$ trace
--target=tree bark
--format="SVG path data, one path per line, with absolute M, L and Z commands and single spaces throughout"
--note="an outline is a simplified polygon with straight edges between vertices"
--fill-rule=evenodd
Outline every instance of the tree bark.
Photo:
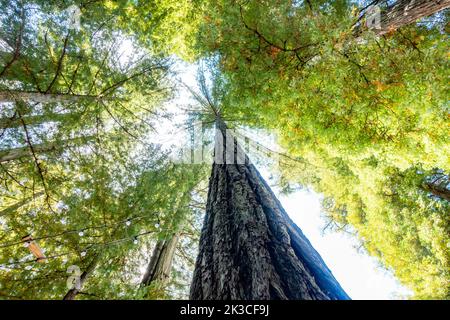
M 63 121 L 71 118 L 75 115 L 72 113 L 65 113 L 63 114 L 54 113 L 50 114 L 42 115 L 29 116 L 23 117 L 23 119 L 27 125 L 36 125 L 51 121 Z M 16 128 L 23 126 L 20 118 L 15 118 L 0 118 L 0 129 Z
M 450 185 L 450 181 L 448 179 L 444 179 L 439 181 L 432 183 L 434 182 L 429 182 L 424 184 L 424 189 L 427 191 L 432 193 L 433 195 L 445 200 L 450 201 L 450 190 L 446 186 Z
M 51 103 L 76 102 L 80 101 L 84 99 L 93 100 L 98 98 L 97 96 L 91 95 L 66 94 L 60 93 L 43 93 L 35 91 L 23 91 L 11 90 L 9 91 L 0 91 L 0 103 L 13 102 L 18 100 L 23 101 L 30 101 L 44 103 Z
M 156 281 L 159 285 L 165 286 L 170 278 L 170 274 L 171 272 L 173 259 L 179 238 L 179 234 L 178 233 L 167 239 L 158 241 L 155 247 L 151 258 L 146 271 L 141 282 L 141 286 L 148 286 Z
M 312 300 L 349 299 L 322 259 L 302 232 L 289 217 L 272 191 L 232 136 L 225 134 L 226 126 L 219 118 L 216 122 L 216 137 L 215 158 L 209 183 L 209 189 L 206 212 L 190 294 L 190 298 L 198 300 L 205 299 L 308 299 Z
M 399 0 L 385 10 L 381 12 L 380 19 L 380 29 L 372 29 L 377 35 L 382 35 L 395 30 L 401 27 L 412 23 L 424 17 L 430 16 L 435 13 L 450 7 L 450 0 Z
M 32 155 L 31 149 L 28 146 L 1 151 L 0 152 L 0 163 L 7 162 L 30 156 Z M 38 144 L 33 146 L 34 151 L 38 153 L 46 152 L 50 152 L 58 149 L 58 144 L 54 143 L 46 143 L 42 144 Z
M 82 137 L 64 140 L 60 142 L 45 143 L 33 145 L 34 152 L 39 153 L 45 153 L 60 150 L 64 147 L 69 145 L 69 143 L 76 142 L 80 142 L 92 140 L 95 136 L 88 136 L 86 137 Z M 22 147 L 4 150 L 0 150 L 0 163 L 2 163 L 16 160 L 25 157 L 33 156 L 29 146 L 25 146 L 27 147 Z

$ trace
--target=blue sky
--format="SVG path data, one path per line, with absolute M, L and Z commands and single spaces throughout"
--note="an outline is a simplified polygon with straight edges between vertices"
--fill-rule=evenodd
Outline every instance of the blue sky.
M 357 250 L 358 242 L 353 237 L 342 232 L 327 231 L 324 235 L 322 230 L 326 223 L 321 214 L 320 195 L 311 191 L 301 190 L 286 196 L 278 196 L 285 209 L 296 224 L 301 228 L 305 235 L 320 254 L 339 282 L 352 299 L 398 299 L 407 297 L 411 292 L 399 284 L 397 280 L 392 273 L 379 266 L 377 260 L 360 251 Z

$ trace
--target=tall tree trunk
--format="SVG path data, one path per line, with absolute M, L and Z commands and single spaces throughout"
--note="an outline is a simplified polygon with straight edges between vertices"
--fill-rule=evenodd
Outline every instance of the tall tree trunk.
M 91 100 L 96 99 L 99 97 L 92 95 L 64 94 L 62 93 L 43 93 L 35 91 L 23 91 L 12 90 L 8 91 L 0 91 L 0 103 L 13 102 L 18 100 L 23 101 L 30 101 L 44 103 L 49 103 L 78 102 L 84 100 Z
M 63 300 L 74 300 L 79 293 L 83 287 L 88 278 L 94 271 L 96 267 L 99 257 L 99 255 L 96 255 L 91 262 L 87 267 L 85 271 L 81 274 L 80 279 L 79 285 L 80 285 L 79 289 L 75 288 L 75 287 L 69 290 L 63 298 Z
M 403 26 L 413 23 L 421 18 L 429 16 L 446 8 L 450 7 L 450 0 L 398 0 L 391 6 L 381 12 L 380 19 L 380 28 L 372 30 L 379 35 L 381 35 L 393 31 Z
M 16 160 L 25 157 L 31 156 L 33 154 L 28 146 L 25 147 L 22 147 L 11 149 L 0 151 L 0 163 Z M 58 149 L 59 144 L 55 143 L 46 143 L 42 144 L 38 144 L 33 146 L 33 148 L 36 153 L 49 152 L 53 151 Z
M 154 282 L 156 282 L 161 285 L 165 286 L 170 278 L 170 274 L 171 272 L 173 259 L 179 238 L 179 233 L 176 233 L 171 237 L 167 239 L 158 241 L 153 251 L 153 253 L 141 283 L 142 286 L 148 286 Z
M 270 188 L 231 135 L 225 135 L 226 126 L 219 118 L 216 122 L 216 135 L 215 158 L 210 179 L 206 212 L 190 294 L 190 299 L 349 299 L 322 259 L 299 228 L 291 220 Z

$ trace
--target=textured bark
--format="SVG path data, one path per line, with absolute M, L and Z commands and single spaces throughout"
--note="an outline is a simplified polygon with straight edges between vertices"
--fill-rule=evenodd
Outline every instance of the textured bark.
M 291 220 L 270 188 L 244 154 L 245 164 L 232 163 L 231 158 L 237 159 L 242 152 L 236 141 L 230 145 L 230 136 L 223 137 L 227 126 L 218 119 L 217 123 L 215 159 L 210 180 L 206 212 L 190 295 L 191 299 L 323 299 L 349 299 L 322 259 L 299 228 Z M 217 159 L 217 153 L 221 151 L 226 162 L 222 165 Z M 219 146 L 221 139 L 225 139 L 223 151 Z M 233 148 L 232 157 L 228 157 L 230 146 Z
M 434 195 L 440 198 L 445 200 L 450 201 L 450 191 L 447 187 L 447 185 L 450 185 L 450 181 L 446 180 L 448 181 L 442 181 L 439 183 L 433 183 L 431 182 L 424 185 L 425 190 L 429 191 L 430 192 Z
M 72 143 L 76 143 L 85 142 L 89 141 L 95 138 L 94 136 L 88 136 L 84 137 L 69 139 L 56 143 L 46 143 L 33 145 L 33 149 L 35 153 L 45 153 L 60 150 Z M 25 146 L 27 147 L 22 147 L 4 150 L 0 150 L 0 163 L 16 160 L 24 157 L 28 157 L 33 156 L 29 146 Z
M 159 240 L 154 248 L 153 253 L 141 283 L 142 286 L 148 286 L 156 281 L 159 284 L 163 286 L 166 285 L 170 277 L 172 266 L 173 259 L 179 238 L 179 234 L 176 234 L 168 239 L 164 240 Z
M 398 0 L 391 6 L 381 13 L 380 21 L 381 27 L 380 29 L 374 29 L 373 31 L 379 35 L 381 35 L 395 30 L 403 26 L 413 23 L 419 19 L 426 17 L 449 7 L 450 5 L 450 0 Z
M 16 160 L 25 157 L 32 156 L 32 152 L 28 146 L 27 147 L 23 147 L 0 151 L 0 163 Z M 58 149 L 58 144 L 54 143 L 47 143 L 45 144 L 38 144 L 34 146 L 33 147 L 34 151 L 38 153 L 46 152 L 50 152 Z

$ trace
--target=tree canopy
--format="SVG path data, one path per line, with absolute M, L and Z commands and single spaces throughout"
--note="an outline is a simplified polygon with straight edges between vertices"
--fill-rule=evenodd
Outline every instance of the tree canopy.
M 218 114 L 229 126 L 263 130 L 276 133 L 283 155 L 278 168 L 272 170 L 283 190 L 288 193 L 300 186 L 323 195 L 323 211 L 331 232 L 351 232 L 368 254 L 375 257 L 420 299 L 449 299 L 450 171 L 448 84 L 448 0 L 438 7 L 427 6 L 425 0 L 409 6 L 406 0 L 389 1 L 199 0 L 158 0 L 82 1 L 0 0 L 0 299 L 61 299 L 68 294 L 77 299 L 147 299 L 184 298 L 188 295 L 208 193 L 206 180 L 212 164 L 174 164 L 171 154 L 179 152 L 176 147 L 164 148 L 159 141 L 158 124 L 172 115 L 168 109 L 187 86 L 177 78 L 176 66 L 183 61 L 200 67 L 199 90 L 187 88 L 194 101 L 182 101 L 182 109 L 192 111 L 179 129 L 191 129 L 198 120 L 210 128 Z M 175 253 L 167 255 L 170 276 L 152 281 L 142 281 L 143 270 L 151 270 L 152 256 L 176 237 Z M 370 4 L 380 7 L 382 28 L 370 28 Z M 82 279 L 80 288 L 71 292 L 66 282 L 71 275 Z M 401 9 L 419 21 L 388 18 Z M 79 12 L 79 27 L 71 24 L 70 6 Z

